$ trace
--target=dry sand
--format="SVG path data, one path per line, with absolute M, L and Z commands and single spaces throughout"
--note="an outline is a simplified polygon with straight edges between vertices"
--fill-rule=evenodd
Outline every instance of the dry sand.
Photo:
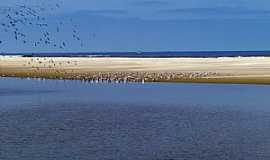
M 8 56 L 0 56 L 0 76 L 33 77 L 47 78 L 86 79 L 95 78 L 100 78 L 95 74 L 111 73 L 116 79 L 118 75 L 118 78 L 123 78 L 129 74 L 127 73 L 137 73 L 130 76 L 138 80 L 148 76 L 146 74 L 154 74 L 147 78 L 146 81 L 154 81 L 193 82 L 227 83 L 243 83 L 266 84 L 270 84 L 270 57 L 233 57 L 211 58 L 80 58 L 58 57 L 30 57 Z M 178 74 L 180 76 L 173 76 Z

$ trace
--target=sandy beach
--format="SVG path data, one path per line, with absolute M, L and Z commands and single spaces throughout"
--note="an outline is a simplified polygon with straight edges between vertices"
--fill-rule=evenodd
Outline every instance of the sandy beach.
M 129 81 L 136 82 L 187 82 L 210 83 L 233 83 L 256 84 L 270 84 L 270 57 L 233 57 L 211 58 L 92 58 L 58 57 L 30 57 L 8 56 L 0 56 L 0 76 L 5 77 L 26 77 L 39 78 L 62 79 L 75 79 L 97 81 L 107 81 L 125 82 Z

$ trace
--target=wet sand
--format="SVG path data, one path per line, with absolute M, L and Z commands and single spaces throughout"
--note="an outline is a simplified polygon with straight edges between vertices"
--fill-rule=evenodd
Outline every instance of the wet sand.
M 106 82 L 186 82 L 211 83 L 237 83 L 260 84 L 270 84 L 270 57 L 233 57 L 211 58 L 87 58 L 53 57 L 27 57 L 5 56 L 0 56 L 0 76 L 5 77 L 27 77 L 38 78 L 61 79 L 74 79 L 87 80 L 97 82 L 101 81 Z

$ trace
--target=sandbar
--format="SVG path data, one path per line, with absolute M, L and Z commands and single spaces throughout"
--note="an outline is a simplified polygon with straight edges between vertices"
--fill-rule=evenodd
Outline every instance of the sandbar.
M 41 78 L 56 79 L 72 79 L 103 82 L 177 82 L 200 83 L 225 83 L 248 84 L 270 84 L 270 57 L 230 57 L 208 58 L 123 58 L 101 57 L 33 57 L 11 56 L 0 56 L 0 76 L 3 77 Z

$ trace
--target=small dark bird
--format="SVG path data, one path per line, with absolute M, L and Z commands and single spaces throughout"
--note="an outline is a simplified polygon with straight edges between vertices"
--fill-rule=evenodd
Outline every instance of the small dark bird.
M 0 27 L 4 32 L 9 33 L 13 35 L 14 39 L 19 41 L 26 45 L 27 41 L 32 43 L 35 48 L 40 44 L 49 45 L 63 49 L 63 48 L 67 47 L 67 43 L 63 41 L 59 44 L 55 41 L 59 41 L 53 33 L 59 33 L 64 26 L 64 22 L 60 21 L 55 23 L 58 25 L 55 26 L 56 32 L 51 32 L 54 24 L 49 24 L 51 23 L 46 22 L 46 18 L 44 16 L 44 12 L 45 12 L 61 8 L 61 2 L 50 5 L 41 6 L 28 6 L 24 4 L 6 8 L 4 12 L 2 12 L 0 7 L 0 15 L 3 14 L 5 19 L 1 19 Z M 71 34 L 74 40 L 80 41 L 83 47 L 83 43 L 77 28 L 77 24 L 74 24 L 73 19 L 69 19 L 72 25 Z M 41 33 L 36 39 L 31 38 L 31 32 L 30 34 L 26 32 L 25 28 L 33 28 Z M 1 39 L 0 44 L 4 43 Z M 95 35 L 91 36 L 94 37 Z

